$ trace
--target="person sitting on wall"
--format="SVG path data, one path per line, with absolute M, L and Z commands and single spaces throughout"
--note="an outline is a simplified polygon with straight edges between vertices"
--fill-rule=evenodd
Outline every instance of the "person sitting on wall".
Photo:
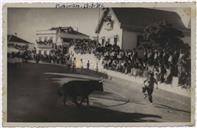
M 83 59 L 80 59 L 80 63 L 81 73 L 83 70 Z

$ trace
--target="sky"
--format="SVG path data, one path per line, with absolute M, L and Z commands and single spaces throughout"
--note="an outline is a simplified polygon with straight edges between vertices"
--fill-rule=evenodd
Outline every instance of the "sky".
M 52 9 L 42 8 L 38 9 L 28 8 L 10 8 L 12 9 L 8 9 L 8 34 L 12 34 L 17 33 L 17 37 L 18 36 L 30 42 L 34 43 L 36 39 L 36 31 L 39 30 L 46 30 L 52 28 L 50 27 L 55 27 L 64 26 L 64 27 L 68 26 L 72 26 L 75 30 L 78 29 L 78 31 L 91 36 L 95 36 L 95 30 L 98 23 L 99 15 L 99 9 L 73 9 L 69 8 L 65 9 L 56 9 L 50 8 Z
M 18 36 L 30 42 L 35 43 L 36 37 L 36 31 L 39 30 L 47 30 L 51 28 L 52 27 L 57 27 L 61 26 L 64 27 L 68 26 L 72 26 L 75 30 L 78 29 L 78 31 L 88 35 L 91 36 L 95 36 L 95 30 L 98 23 L 99 17 L 99 9 L 85 9 L 79 8 L 81 9 L 62 8 L 56 9 L 58 8 L 9 8 L 8 11 L 8 34 L 12 34 L 17 33 Z M 163 8 L 159 10 L 173 11 L 176 12 L 181 16 L 182 20 L 186 27 L 187 27 L 190 18 L 188 14 L 188 9 L 167 8 Z

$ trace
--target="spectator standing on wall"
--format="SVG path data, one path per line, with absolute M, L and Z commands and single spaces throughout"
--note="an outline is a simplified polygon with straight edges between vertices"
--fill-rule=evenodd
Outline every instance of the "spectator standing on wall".
M 95 69 L 97 73 L 98 71 L 98 62 L 96 62 L 96 66 Z
M 71 58 L 67 58 L 67 62 L 68 70 L 72 69 L 71 68 L 72 62 L 71 63 Z
M 36 54 L 35 57 L 36 63 L 38 64 L 40 60 L 40 54 Z
M 76 68 L 76 59 L 75 57 L 72 63 L 72 71 L 75 72 Z
M 83 70 L 83 59 L 80 59 L 80 63 L 81 73 Z
M 87 70 L 89 70 L 90 64 L 89 60 L 88 59 L 87 66 Z

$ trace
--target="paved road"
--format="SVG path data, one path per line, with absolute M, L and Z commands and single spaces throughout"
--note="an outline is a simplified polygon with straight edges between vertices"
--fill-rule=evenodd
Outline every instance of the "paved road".
M 92 72 L 85 72 L 78 74 L 68 72 L 66 67 L 50 65 L 32 64 L 24 64 L 14 65 L 10 64 L 12 65 L 8 65 L 8 110 L 7 114 L 8 118 L 8 122 L 186 122 L 190 121 L 190 116 L 191 112 L 190 107 L 190 98 L 160 90 L 155 90 L 153 97 L 153 104 L 150 104 L 148 100 L 143 98 L 141 91 L 141 86 L 135 83 L 127 82 L 116 78 L 112 78 L 112 80 L 106 79 L 104 82 L 104 88 L 105 92 L 101 93 L 94 92 L 90 97 L 90 102 L 91 106 L 88 107 L 84 105 L 82 108 L 78 108 L 70 101 L 67 106 L 63 106 L 63 102 L 62 98 L 57 95 L 57 88 L 63 83 L 70 80 L 75 79 L 100 78 L 102 74 L 96 74 Z

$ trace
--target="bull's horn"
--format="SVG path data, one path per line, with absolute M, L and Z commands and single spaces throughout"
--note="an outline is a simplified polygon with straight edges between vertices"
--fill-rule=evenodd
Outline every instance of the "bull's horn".
M 102 83 L 103 81 L 103 79 L 99 80 L 99 83 Z

